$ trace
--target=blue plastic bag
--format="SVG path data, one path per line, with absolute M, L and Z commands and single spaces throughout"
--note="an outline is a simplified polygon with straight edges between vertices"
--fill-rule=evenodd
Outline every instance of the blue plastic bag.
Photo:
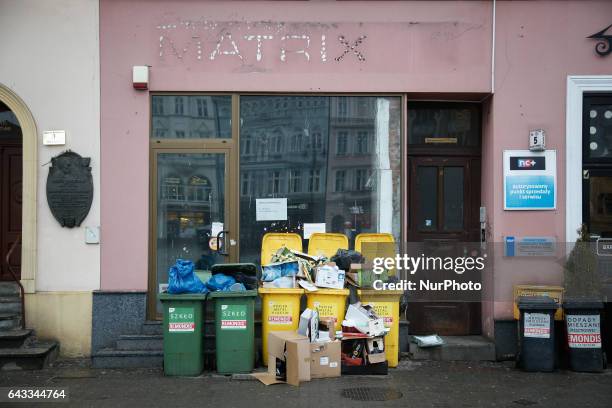
M 236 280 L 232 277 L 221 273 L 213 275 L 206 284 L 207 288 L 212 291 L 222 291 L 229 290 L 229 287 L 236 283 Z
M 170 268 L 168 274 L 169 276 L 167 292 L 171 294 L 192 293 L 206 293 L 208 290 L 202 281 L 195 275 L 193 262 L 189 260 L 177 259 L 175 264 Z

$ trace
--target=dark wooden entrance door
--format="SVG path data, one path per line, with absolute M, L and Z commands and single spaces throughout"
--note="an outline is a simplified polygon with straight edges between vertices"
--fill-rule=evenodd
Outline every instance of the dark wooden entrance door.
M 3 137 L 0 131 L 0 253 L 1 257 L 0 262 L 0 280 L 12 280 L 5 261 L 6 256 L 11 247 L 18 239 L 21 233 L 22 215 L 22 155 L 21 138 Z M 16 273 L 17 277 L 20 278 L 21 251 L 20 245 L 14 251 L 10 260 L 12 270 Z
M 480 240 L 479 221 L 480 193 L 480 157 L 443 156 L 418 156 L 409 158 L 409 219 L 408 242 L 423 244 L 425 256 L 455 257 L 464 255 L 463 251 L 470 246 L 463 243 L 476 243 Z M 467 301 L 447 296 L 442 299 L 427 291 L 412 293 L 407 312 L 411 332 L 417 334 L 462 335 L 481 334 L 481 303 L 477 301 Z M 427 271 L 427 276 L 422 275 L 418 278 L 428 278 L 432 280 L 441 280 L 448 277 L 448 272 Z

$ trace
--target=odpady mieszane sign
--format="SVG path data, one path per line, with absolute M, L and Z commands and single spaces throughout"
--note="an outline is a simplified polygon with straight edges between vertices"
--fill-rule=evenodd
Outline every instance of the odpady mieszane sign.
M 503 154 L 504 178 L 504 210 L 556 210 L 556 192 L 557 188 L 556 169 L 556 150 L 551 150 L 540 152 L 532 152 L 528 150 L 505 150 Z

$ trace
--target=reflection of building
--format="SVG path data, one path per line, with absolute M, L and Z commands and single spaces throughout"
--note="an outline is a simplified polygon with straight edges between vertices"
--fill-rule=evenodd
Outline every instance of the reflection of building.
M 390 189 L 385 196 L 377 198 L 381 162 L 389 163 L 389 155 L 399 151 L 399 129 L 389 129 L 388 124 L 384 132 L 386 161 L 380 161 L 376 126 L 378 97 L 258 96 L 241 97 L 240 181 L 241 213 L 241 235 L 256 237 L 269 230 L 302 232 L 303 223 L 326 223 L 326 231 L 346 233 L 351 239 L 356 233 L 376 230 L 380 226 L 377 203 L 384 201 L 390 204 L 394 199 Z M 255 221 L 255 198 L 286 197 L 288 201 L 288 220 L 264 225 Z M 256 257 L 258 241 L 241 241 L 241 259 L 246 260 Z M 398 208 L 389 207 L 389 216 Z M 399 115 L 399 103 L 393 105 Z
M 158 138 L 174 138 L 179 139 L 196 138 L 231 137 L 231 131 L 230 122 L 231 108 L 226 97 L 222 96 L 178 95 L 169 97 L 161 96 L 152 96 L 151 104 L 152 124 L 152 136 Z

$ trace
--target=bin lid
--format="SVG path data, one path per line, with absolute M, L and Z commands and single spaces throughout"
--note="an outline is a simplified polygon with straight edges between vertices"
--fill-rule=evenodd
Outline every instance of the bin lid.
M 566 298 L 563 303 L 564 309 L 575 309 L 579 310 L 590 309 L 603 309 L 603 302 L 599 298 L 595 297 L 573 297 L 571 298 Z
M 219 291 L 211 292 L 209 296 L 211 298 L 225 298 L 248 297 L 255 297 L 258 295 L 257 290 L 248 290 L 244 291 Z
M 304 289 L 300 288 L 269 288 L 259 287 L 258 289 L 259 293 L 264 294 L 288 295 L 301 295 L 304 293 Z
M 559 306 L 554 299 L 548 296 L 521 296 L 517 298 L 518 309 L 527 309 L 550 310 L 556 310 Z
M 227 263 L 223 264 L 216 264 L 211 267 L 211 274 L 217 274 L 222 273 L 229 276 L 233 276 L 233 274 L 240 272 L 248 276 L 257 276 L 257 266 L 252 263 Z
M 197 293 L 175 294 L 170 294 L 165 292 L 158 295 L 158 299 L 161 301 L 173 301 L 190 300 L 188 301 L 197 300 L 205 300 L 208 294 L 202 293 Z

